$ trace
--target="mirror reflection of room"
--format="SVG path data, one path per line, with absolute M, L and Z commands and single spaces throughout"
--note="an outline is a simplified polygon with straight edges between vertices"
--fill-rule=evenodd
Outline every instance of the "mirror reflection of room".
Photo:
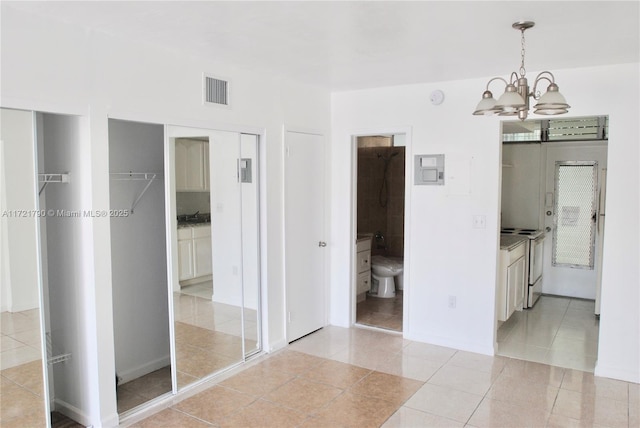
M 45 426 L 47 416 L 45 411 L 43 374 L 40 294 L 38 285 L 37 248 L 35 244 L 37 239 L 36 217 L 21 217 L 8 215 L 0 215 L 0 241 L 1 335 L 2 349 L 0 365 L 2 409 L 0 413 L 0 426 Z M 35 118 L 33 112 L 4 109 L 0 109 L 0 213 L 9 213 L 19 210 L 36 210 L 34 158 L 34 136 Z
M 198 130 L 187 130 L 184 135 L 172 139 L 175 151 L 175 204 L 178 270 L 178 277 L 173 286 L 173 297 L 175 328 L 177 379 L 178 389 L 191 384 L 241 361 L 243 357 L 241 308 L 227 303 L 221 297 L 227 295 L 241 297 L 241 284 L 233 284 L 227 280 L 227 269 L 238 275 L 238 263 L 234 244 L 239 245 L 240 239 L 239 229 L 225 222 L 225 216 L 240 204 L 236 169 L 238 153 L 238 143 L 210 145 L 209 134 L 204 129 L 202 135 L 191 135 Z M 223 266 L 216 262 L 220 253 L 225 257 Z M 211 215 L 213 205 L 217 205 L 216 215 Z M 230 219 L 234 223 L 239 223 L 240 216 Z

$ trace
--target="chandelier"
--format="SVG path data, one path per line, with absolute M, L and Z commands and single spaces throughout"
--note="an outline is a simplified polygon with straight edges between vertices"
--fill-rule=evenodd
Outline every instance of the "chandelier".
M 515 71 L 511 73 L 509 82 L 499 76 L 490 79 L 473 115 L 484 115 L 517 116 L 522 120 L 526 120 L 529 110 L 529 96 L 538 102 L 534 107 L 534 113 L 545 115 L 555 115 L 567 113 L 570 107 L 563 96 L 559 91 L 558 85 L 555 83 L 553 74 L 548 71 L 543 71 L 536 76 L 532 91 L 529 90 L 525 67 L 525 30 L 533 27 L 535 23 L 531 21 L 519 21 L 512 24 L 513 28 L 521 31 L 521 63 L 518 75 Z M 506 85 L 504 93 L 496 101 L 488 86 L 495 80 L 501 80 Z M 550 83 L 546 93 L 542 96 L 537 89 L 538 84 L 544 80 Z

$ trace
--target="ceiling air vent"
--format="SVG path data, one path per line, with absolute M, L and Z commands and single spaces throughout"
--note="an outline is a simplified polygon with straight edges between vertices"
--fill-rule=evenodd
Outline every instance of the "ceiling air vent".
M 212 104 L 225 106 L 229 106 L 229 82 L 227 81 L 204 74 L 204 104 Z

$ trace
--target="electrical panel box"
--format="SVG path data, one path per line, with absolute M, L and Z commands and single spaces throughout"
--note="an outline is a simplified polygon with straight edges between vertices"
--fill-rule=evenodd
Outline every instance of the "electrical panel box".
M 444 154 L 438 154 L 436 155 L 415 155 L 414 174 L 414 185 L 444 185 Z
M 239 161 L 239 173 L 240 171 L 239 177 L 241 183 L 252 183 L 252 158 L 241 158 Z

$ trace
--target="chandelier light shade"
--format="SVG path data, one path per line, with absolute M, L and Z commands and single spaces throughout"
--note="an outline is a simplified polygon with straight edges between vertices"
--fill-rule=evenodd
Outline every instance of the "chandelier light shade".
M 543 71 L 536 76 L 532 91 L 529 90 L 524 63 L 525 59 L 525 41 L 524 32 L 536 24 L 531 21 L 519 21 L 511 25 L 513 28 L 521 31 L 521 65 L 518 73 L 512 71 L 509 82 L 500 77 L 495 77 L 489 80 L 473 115 L 486 115 L 517 116 L 523 121 L 527 118 L 529 110 L 529 97 L 533 98 L 537 103 L 534 107 L 534 113 L 545 115 L 554 115 L 567 113 L 570 107 L 559 90 L 552 73 L 548 71 Z M 504 93 L 496 101 L 488 86 L 495 80 L 501 80 L 505 85 Z M 542 96 L 537 90 L 538 83 L 544 80 L 550 83 Z

